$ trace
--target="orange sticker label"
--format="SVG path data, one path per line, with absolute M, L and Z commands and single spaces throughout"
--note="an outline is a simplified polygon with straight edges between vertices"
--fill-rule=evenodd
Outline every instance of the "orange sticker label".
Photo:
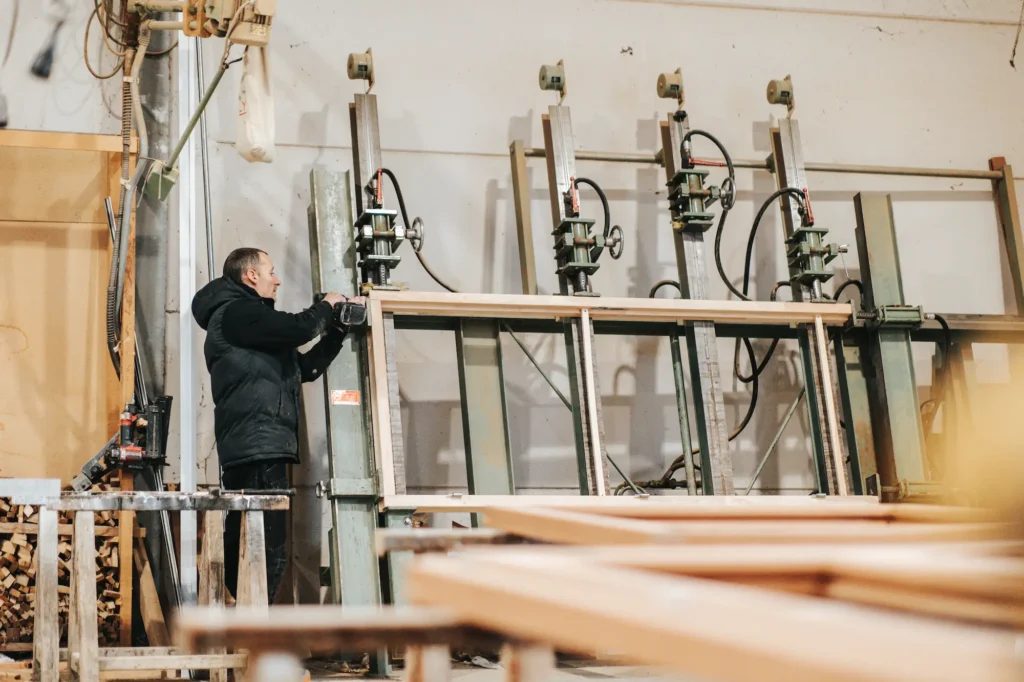
M 352 405 L 356 406 L 360 405 L 360 392 L 356 390 L 331 390 L 330 395 L 332 405 Z

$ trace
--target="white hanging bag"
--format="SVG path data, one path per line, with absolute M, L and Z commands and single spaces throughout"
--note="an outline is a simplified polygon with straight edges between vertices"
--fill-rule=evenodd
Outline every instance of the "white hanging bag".
M 269 55 L 265 47 L 246 47 L 242 64 L 242 75 L 239 93 L 239 110 L 236 143 L 236 149 L 241 156 L 251 162 L 271 162 L 274 157 L 274 134 L 275 128 L 274 107 L 269 65 Z

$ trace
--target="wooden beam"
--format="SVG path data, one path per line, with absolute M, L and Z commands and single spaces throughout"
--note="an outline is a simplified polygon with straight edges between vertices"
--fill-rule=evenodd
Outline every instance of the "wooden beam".
M 387 369 L 384 322 L 382 305 L 377 301 L 369 300 L 370 327 L 366 336 L 371 394 L 374 400 L 372 412 L 373 444 L 377 465 L 381 472 L 380 490 L 383 495 L 394 495 L 396 491 L 395 470 L 391 437 L 391 416 Z
M 522 140 L 515 140 L 510 147 L 511 172 L 518 240 L 522 290 L 524 295 L 537 295 L 536 270 L 532 229 L 532 225 L 529 176 L 527 174 L 524 147 Z
M 529 558 L 573 560 L 582 565 L 607 565 L 669 575 L 708 579 L 829 598 L 938 617 L 1020 628 L 1024 623 L 1024 564 L 1018 560 L 973 553 L 969 545 L 941 544 L 911 546 L 788 545 L 706 546 L 696 552 L 690 547 L 667 546 L 601 547 L 553 547 L 505 548 L 489 551 L 487 557 L 513 563 Z
M 402 607 L 349 607 L 317 606 L 283 606 L 260 610 L 243 607 L 220 609 L 204 607 L 184 607 L 175 618 L 175 638 L 181 649 L 195 651 L 223 647 L 256 651 L 271 650 L 324 652 L 372 650 L 387 646 L 427 645 L 493 642 L 495 638 L 466 626 L 448 610 Z
M 120 646 L 129 648 L 132 644 L 133 612 L 133 572 L 134 562 L 133 531 L 135 519 L 135 513 L 131 511 L 120 511 L 118 515 L 118 520 L 117 524 L 119 544 L 112 550 L 118 552 L 119 589 L 121 598 L 120 623 Z M 123 470 L 120 474 L 120 489 L 125 492 L 134 491 L 134 474 Z
M 139 580 L 139 596 L 140 610 L 147 639 L 151 647 L 160 647 L 170 645 L 170 640 L 163 611 L 155 581 L 144 545 L 140 539 L 134 551 L 134 559 Z
M 184 669 L 209 670 L 232 668 L 245 668 L 247 656 L 243 654 L 184 655 L 148 656 L 114 656 L 99 658 L 99 666 L 101 671 L 125 671 L 180 670 Z
M 418 529 L 382 529 L 375 531 L 376 546 L 378 555 L 382 556 L 394 551 L 411 551 L 415 552 L 436 551 L 447 551 L 470 545 L 490 545 L 508 540 L 511 536 L 496 530 L 484 528 L 450 529 L 444 528 L 420 528 Z
M 122 141 L 119 136 L 90 134 L 49 132 L 9 129 L 0 131 L 0 146 L 11 147 L 30 147 L 35 148 L 122 153 Z M 130 149 L 131 153 L 137 152 L 138 144 L 137 138 L 133 136 Z
M 489 559 L 481 553 L 453 558 L 430 555 L 419 559 L 407 579 L 413 600 L 421 605 L 443 605 L 474 625 L 494 630 L 510 637 L 549 644 L 562 651 L 614 651 L 640 663 L 662 666 L 688 677 L 733 682 L 747 682 L 754 678 L 771 682 L 926 682 L 1010 682 L 1019 678 L 1020 664 L 1015 651 L 1017 635 L 1011 631 L 949 624 L 824 600 L 688 578 L 668 577 L 568 560 L 542 560 L 534 555 L 516 563 Z M 598 595 L 615 595 L 615 599 L 594 598 Z
M 487 526 L 537 541 L 574 545 L 679 544 L 786 544 L 809 543 L 876 544 L 912 542 L 965 542 L 997 539 L 1008 536 L 1008 526 L 1004 524 L 894 524 L 883 521 L 843 520 L 689 520 L 659 521 L 604 517 L 565 510 L 495 508 L 485 511 L 485 522 Z
M 18 534 L 34 535 L 39 532 L 39 524 L 17 523 L 6 523 L 0 523 L 0 534 Z M 120 530 L 115 526 L 103 526 L 95 528 L 95 536 L 100 537 L 106 537 L 111 542 L 119 542 Z M 58 536 L 70 536 L 74 534 L 72 524 L 58 524 L 57 529 Z M 146 534 L 145 529 L 137 526 L 133 530 L 133 538 L 143 538 Z
M 585 308 L 593 319 L 669 322 L 704 320 L 719 323 L 787 325 L 800 323 L 813 324 L 817 316 L 826 325 L 843 325 L 852 315 L 852 305 L 843 303 L 811 303 L 716 301 L 677 299 L 661 299 L 473 294 L 372 290 L 369 297 L 380 304 L 382 312 L 411 315 L 502 318 L 517 319 L 529 318 L 552 319 L 581 316 Z

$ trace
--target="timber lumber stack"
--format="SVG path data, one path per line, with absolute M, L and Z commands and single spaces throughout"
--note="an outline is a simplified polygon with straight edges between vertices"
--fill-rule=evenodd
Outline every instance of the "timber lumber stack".
M 33 638 L 37 539 L 39 509 L 31 505 L 15 505 L 0 497 L 0 651 L 29 650 Z M 117 528 L 118 512 L 100 512 L 95 515 L 97 553 L 96 570 L 99 638 L 103 646 L 115 646 L 119 640 L 122 602 L 120 592 L 120 555 Z M 69 512 L 61 512 L 58 516 L 59 543 L 58 548 L 58 606 L 61 640 L 65 642 L 69 615 L 73 517 Z M 93 493 L 117 489 L 105 482 L 93 487 Z
M 592 499 L 563 509 L 510 504 L 483 510 L 489 528 L 547 545 L 462 548 L 457 555 L 421 554 L 406 573 L 408 595 L 416 606 L 446 608 L 459 623 L 553 650 L 614 655 L 698 679 L 743 682 L 754 680 L 873 682 L 1019 682 L 1024 679 L 1024 541 L 1005 518 L 984 510 L 904 504 L 885 505 L 844 498 L 709 498 Z

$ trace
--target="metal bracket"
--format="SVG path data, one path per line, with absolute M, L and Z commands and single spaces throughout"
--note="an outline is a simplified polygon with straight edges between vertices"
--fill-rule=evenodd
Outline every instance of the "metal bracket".
M 322 499 L 325 495 L 330 499 L 370 500 L 375 501 L 379 498 L 377 477 L 375 476 L 370 478 L 356 479 L 331 479 L 327 481 L 319 481 L 315 488 L 315 493 L 318 499 Z
M 931 481 L 908 481 L 904 479 L 899 480 L 895 486 L 882 486 L 880 482 L 880 475 L 876 473 L 865 480 L 865 491 L 867 495 L 876 496 L 887 502 L 898 502 L 913 501 L 917 502 L 934 501 L 941 501 L 948 498 L 949 492 L 941 482 Z
M 863 326 L 870 329 L 884 328 L 914 330 L 922 326 L 924 319 L 924 314 L 921 306 L 896 305 L 884 305 L 867 312 L 854 310 L 848 328 Z

